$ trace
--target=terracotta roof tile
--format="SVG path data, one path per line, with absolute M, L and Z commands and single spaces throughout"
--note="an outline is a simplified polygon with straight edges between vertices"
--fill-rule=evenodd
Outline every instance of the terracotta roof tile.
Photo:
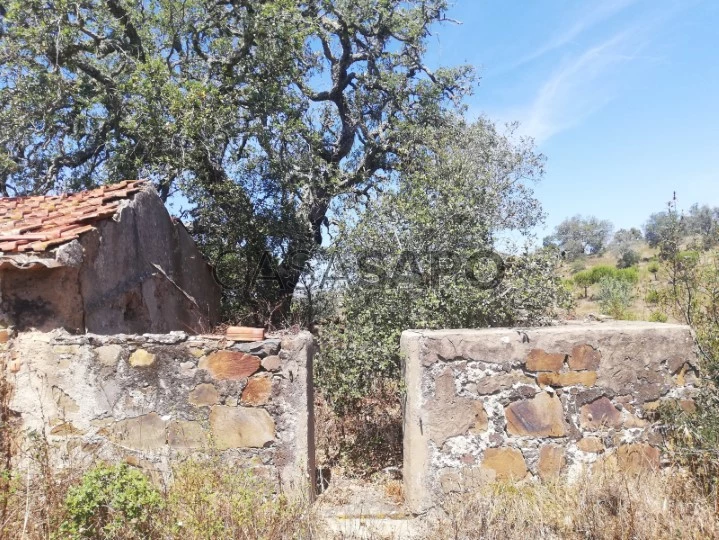
M 147 184 L 143 181 L 124 181 L 119 183 L 83 192 L 53 196 L 14 197 L 0 198 L 0 252 L 8 253 L 29 252 L 42 252 L 78 238 L 80 234 L 93 230 L 95 223 L 114 216 L 122 200 L 131 198 Z

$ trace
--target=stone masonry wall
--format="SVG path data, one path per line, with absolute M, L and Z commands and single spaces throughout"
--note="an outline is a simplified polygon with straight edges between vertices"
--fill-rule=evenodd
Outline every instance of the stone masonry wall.
M 47 440 L 53 467 L 86 467 L 98 460 L 110 462 L 123 460 L 170 479 L 173 464 L 190 456 L 202 457 L 216 455 L 271 480 L 284 492 L 296 497 L 311 498 L 314 492 L 314 445 L 312 380 L 313 339 L 308 332 L 254 343 L 235 343 L 218 336 L 188 336 L 181 332 L 159 335 L 72 336 L 60 330 L 47 333 L 25 332 L 3 344 L 6 377 L 11 387 L 9 406 L 18 429 L 14 452 L 19 461 L 41 440 Z
M 401 336 L 406 390 L 404 429 L 404 476 L 406 500 L 410 511 L 421 514 L 434 507 L 444 495 L 471 489 L 481 482 L 530 478 L 545 480 L 566 473 L 571 475 L 587 464 L 608 458 L 629 469 L 660 465 L 661 433 L 651 414 L 663 400 L 675 400 L 683 407 L 690 409 L 696 381 L 697 355 L 689 328 L 681 325 L 615 322 L 527 329 L 408 331 Z

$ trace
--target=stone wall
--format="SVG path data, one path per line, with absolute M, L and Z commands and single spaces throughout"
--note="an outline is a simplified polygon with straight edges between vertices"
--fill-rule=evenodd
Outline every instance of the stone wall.
M 89 466 L 94 462 L 123 460 L 170 479 L 173 464 L 188 457 L 218 456 L 273 481 L 282 491 L 301 498 L 314 494 L 314 447 L 312 375 L 313 340 L 309 332 L 255 343 L 235 343 L 220 336 L 188 336 L 180 331 L 162 335 L 71 335 L 59 330 L 47 333 L 25 332 L 3 344 L 5 376 L 11 387 L 9 406 L 19 434 L 13 451 L 17 460 L 25 459 L 42 440 L 49 444 L 51 465 L 56 468 Z
M 410 511 L 420 514 L 432 508 L 446 494 L 465 491 L 487 481 L 532 478 L 543 481 L 563 473 L 571 474 L 598 460 L 611 460 L 628 469 L 660 465 L 661 433 L 651 414 L 663 400 L 676 400 L 681 407 L 692 407 L 698 355 L 688 326 L 644 323 L 598 323 L 521 330 L 511 329 L 427 331 L 407 331 L 401 336 L 406 394 L 404 429 L 404 476 L 406 500 Z

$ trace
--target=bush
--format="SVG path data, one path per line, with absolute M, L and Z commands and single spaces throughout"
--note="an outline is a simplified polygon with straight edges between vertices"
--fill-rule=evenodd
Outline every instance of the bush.
M 651 289 L 646 293 L 645 297 L 645 301 L 649 304 L 658 304 L 660 301 L 661 297 L 659 291 L 655 290 L 656 289 Z
M 617 263 L 617 268 L 622 269 L 629 268 L 638 264 L 640 260 L 639 254 L 635 251 L 630 249 L 622 253 Z
M 628 315 L 627 309 L 631 304 L 633 297 L 631 283 L 626 280 L 612 277 L 603 277 L 599 283 L 599 288 L 598 299 L 602 312 L 616 319 L 625 319 Z
M 66 520 L 60 525 L 60 536 L 68 538 L 90 538 L 143 537 L 148 536 L 157 513 L 164 506 L 159 493 L 142 473 L 123 464 L 113 466 L 99 465 L 84 475 L 81 484 L 69 489 L 65 502 Z
M 660 265 L 658 261 L 654 260 L 648 264 L 647 269 L 654 277 L 655 281 L 658 277 L 658 273 L 660 270 Z
M 649 318 L 649 322 L 653 322 L 666 323 L 668 319 L 667 315 L 659 311 L 655 311 L 650 314 Z

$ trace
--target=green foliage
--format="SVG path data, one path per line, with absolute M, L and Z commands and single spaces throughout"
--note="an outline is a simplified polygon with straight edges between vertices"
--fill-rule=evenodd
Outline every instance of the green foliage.
M 648 322 L 653 322 L 666 323 L 668 320 L 668 316 L 664 313 L 660 311 L 653 311 L 650 315 L 648 320 L 650 321 Z
M 583 217 L 578 215 L 565 220 L 556 227 L 554 234 L 544 239 L 545 245 L 553 243 L 559 247 L 565 254 L 567 258 L 571 260 L 586 254 L 598 254 L 603 251 L 612 231 L 612 224 L 606 220 L 600 220 L 595 217 Z
M 305 266 L 318 249 L 329 224 L 328 211 L 336 221 L 354 215 L 353 201 L 358 197 L 373 197 L 411 163 L 427 158 L 424 129 L 444 125 L 476 83 L 471 67 L 429 69 L 424 57 L 432 29 L 446 18 L 447 0 L 358 0 L 352 1 L 252 0 L 212 3 L 196 0 L 89 0 L 84 2 L 25 0 L 7 0 L 0 21 L 0 193 L 13 195 L 79 188 L 131 178 L 152 178 L 165 198 L 180 189 L 191 204 L 192 233 L 230 286 L 225 302 L 234 318 L 259 313 L 251 322 L 264 323 L 274 313 L 273 322 L 288 314 L 290 301 Z M 258 283 L 254 278 L 259 268 L 280 279 Z
M 610 276 L 603 276 L 599 282 L 598 301 L 603 313 L 607 314 L 616 319 L 625 319 L 629 318 L 628 308 L 631 304 L 633 296 L 632 289 L 632 285 L 630 281 Z
M 659 291 L 655 289 L 651 289 L 646 293 L 645 297 L 645 301 L 649 304 L 657 304 L 659 303 L 661 299 L 661 295 Z
M 591 270 L 584 270 L 579 272 L 573 276 L 573 281 L 575 285 L 584 289 L 584 297 L 586 298 L 588 295 L 588 288 L 595 283 L 594 277 Z
M 59 538 L 111 538 L 131 536 L 135 534 L 142 536 L 149 533 L 152 528 L 155 515 L 163 506 L 162 498 L 159 493 L 142 473 L 123 464 L 111 466 L 99 465 L 85 474 L 80 485 L 69 489 L 65 503 L 67 518 L 60 527 Z
M 654 277 L 656 281 L 658 273 L 660 270 L 660 265 L 658 261 L 655 260 L 651 260 L 647 267 L 648 272 L 650 272 Z
M 350 405 L 365 394 L 377 378 L 399 378 L 399 342 L 401 331 L 413 328 L 466 328 L 521 324 L 540 324 L 551 316 L 556 307 L 569 301 L 569 296 L 555 270 L 558 260 L 551 251 L 503 255 L 504 276 L 490 287 L 488 282 L 497 275 L 497 263 L 489 253 L 498 234 L 510 230 L 526 234 L 541 218 L 541 209 L 525 179 L 541 175 L 542 158 L 525 145 L 499 133 L 486 119 L 469 126 L 460 125 L 440 135 L 434 160 L 420 163 L 399 179 L 398 190 L 388 191 L 366 207 L 354 225 L 345 227 L 334 250 L 338 261 L 343 262 L 348 284 L 341 291 L 341 318 L 323 326 L 321 334 L 322 350 L 317 366 L 317 383 L 336 407 Z
M 617 268 L 622 269 L 629 268 L 634 266 L 638 264 L 640 260 L 639 254 L 635 251 L 630 249 L 622 253 L 617 262 Z

